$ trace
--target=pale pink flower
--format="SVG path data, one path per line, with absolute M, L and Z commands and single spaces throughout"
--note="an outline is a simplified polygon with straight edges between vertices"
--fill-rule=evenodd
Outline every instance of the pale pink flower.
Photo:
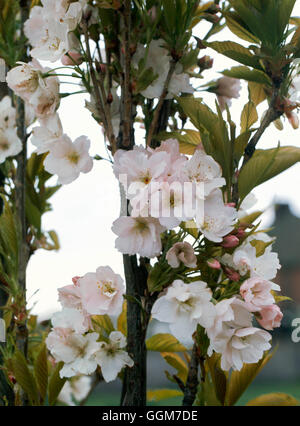
M 198 281 L 187 284 L 180 280 L 176 280 L 167 288 L 166 292 L 161 295 L 154 304 L 152 310 L 152 317 L 159 321 L 169 323 L 171 332 L 176 338 L 184 343 L 188 344 L 192 344 L 192 335 L 195 331 L 198 323 L 205 328 L 213 326 L 216 312 L 214 306 L 211 301 L 212 293 L 205 282 Z
M 133 361 L 125 350 L 126 344 L 126 338 L 121 332 L 117 331 L 112 331 L 109 336 L 109 342 L 100 342 L 100 348 L 96 354 L 96 362 L 100 365 L 102 374 L 105 381 L 108 382 L 115 380 L 117 376 L 125 366 L 133 367 L 134 363 Z
M 144 217 L 124 217 L 119 218 L 113 223 L 112 230 L 118 237 L 115 244 L 116 248 L 122 253 L 131 255 L 138 254 L 145 257 L 151 258 L 160 254 L 162 246 L 161 245 L 161 239 L 160 234 L 166 229 L 162 227 L 157 219 Z
M 78 285 L 68 285 L 58 289 L 59 297 L 59 301 L 62 305 L 63 307 L 79 309 L 82 309 L 82 305 L 81 298 L 80 290 Z
M 123 281 L 120 275 L 114 273 L 109 266 L 97 268 L 96 273 L 88 273 L 86 274 L 78 280 L 79 284 L 79 289 L 83 308 L 89 315 L 102 315 L 106 314 L 111 315 L 116 315 L 120 313 L 122 308 L 123 296 L 125 289 Z
M 224 110 L 226 103 L 229 107 L 231 104 L 231 99 L 233 98 L 237 98 L 240 96 L 239 93 L 241 89 L 240 79 L 231 78 L 231 77 L 224 76 L 217 81 L 218 85 L 215 91 L 217 95 L 221 110 Z
M 34 127 L 32 131 L 32 135 L 31 140 L 32 144 L 36 146 L 36 153 L 39 154 L 45 153 L 49 151 L 53 143 L 58 139 L 62 137 L 63 133 L 62 125 L 59 117 L 57 113 L 45 118 L 40 120 L 40 127 Z
M 73 377 L 79 374 L 90 375 L 97 369 L 97 362 L 95 357 L 97 352 L 100 348 L 100 343 L 96 341 L 100 338 L 98 333 L 89 333 L 85 335 L 72 332 L 70 329 L 54 328 L 49 334 L 46 340 L 47 347 L 57 362 L 63 361 L 64 365 L 60 372 L 60 377 Z
M 69 50 L 68 55 L 64 55 L 61 60 L 62 64 L 68 66 L 80 65 L 83 61 L 83 59 L 81 53 L 74 51 L 70 51 Z
M 54 328 L 60 328 L 71 329 L 75 332 L 81 334 L 87 332 L 91 327 L 92 329 L 90 318 L 83 310 L 78 308 L 73 308 L 65 307 L 60 311 L 54 313 L 51 319 L 52 324 Z
M 26 101 L 29 101 L 31 95 L 38 89 L 40 82 L 40 67 L 32 62 L 28 64 L 24 63 L 18 63 L 21 64 L 11 69 L 7 74 L 6 80 L 9 87 L 12 90 L 19 96 Z
M 275 304 L 274 304 L 267 306 L 263 306 L 260 310 L 256 315 L 256 318 L 259 324 L 264 328 L 268 330 L 272 330 L 275 328 L 280 327 L 282 318 L 283 318 L 283 314 L 279 307 Z
M 44 162 L 45 170 L 52 174 L 58 174 L 58 183 L 64 184 L 68 184 L 70 183 L 79 177 L 80 173 L 88 173 L 93 168 L 93 162 L 92 158 L 89 154 L 90 142 L 86 136 L 82 136 L 78 138 L 73 142 L 71 140 L 65 133 L 61 138 L 57 139 L 55 143 L 51 144 L 49 153 Z
M 186 266 L 190 268 L 195 268 L 197 265 L 197 259 L 194 252 L 193 247 L 187 242 L 176 242 L 168 251 L 166 255 L 166 259 L 171 267 L 175 268 L 179 267 L 181 262 Z
M 200 230 L 208 240 L 219 243 L 222 242 L 224 236 L 230 233 L 234 228 L 237 216 L 237 212 L 234 207 L 226 206 L 223 201 L 222 193 L 220 189 L 215 189 L 206 199 L 204 203 L 204 215 L 200 216 L 197 220 L 197 225 Z
M 85 399 L 88 395 L 92 385 L 92 377 L 88 376 L 76 376 L 70 380 L 66 381 L 66 382 L 61 391 L 59 395 L 58 400 L 70 406 L 75 406 L 74 399 L 76 402 L 80 402 Z
M 240 288 L 240 293 L 246 303 L 249 310 L 253 312 L 258 311 L 264 306 L 273 304 L 275 301 L 272 295 L 271 290 L 275 287 L 274 283 L 265 280 L 259 277 L 252 277 L 245 281 Z
M 8 129 L 3 129 L 5 130 L 0 129 L 0 164 L 4 162 L 8 157 L 14 156 L 21 152 L 22 148 L 22 144 L 17 134 L 17 129 L 15 128 L 6 128 Z

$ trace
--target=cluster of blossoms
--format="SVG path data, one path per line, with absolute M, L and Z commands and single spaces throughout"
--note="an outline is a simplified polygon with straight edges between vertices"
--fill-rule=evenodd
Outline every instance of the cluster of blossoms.
M 16 155 L 22 150 L 22 145 L 20 140 L 17 134 L 16 119 L 16 111 L 11 102 L 11 98 L 9 96 L 5 96 L 0 103 L 0 164 L 4 162 L 8 157 Z
M 190 158 L 180 153 L 178 141 L 168 140 L 155 149 L 137 147 L 131 152 L 119 150 L 115 156 L 114 172 L 123 186 L 131 208 L 131 216 L 121 217 L 114 222 L 112 229 L 117 236 L 116 246 L 123 254 L 136 254 L 150 258 L 156 257 L 161 268 L 161 276 L 166 269 L 167 280 L 152 309 L 152 318 L 168 324 L 173 335 L 184 344 L 191 345 L 197 326 L 203 327 L 209 340 L 209 353 L 216 352 L 221 354 L 221 366 L 225 371 L 231 368 L 240 370 L 244 363 L 254 363 L 261 359 L 265 351 L 270 348 L 271 335 L 267 331 L 279 326 L 283 315 L 275 302 L 274 292 L 281 290 L 273 281 L 280 266 L 277 255 L 271 250 L 272 239 L 262 232 L 246 232 L 247 227 L 238 220 L 253 202 L 252 194 L 243 202 L 238 212 L 233 204 L 225 204 L 221 188 L 225 183 L 220 166 L 199 147 Z M 198 235 L 193 245 L 179 237 L 183 232 L 174 233 L 175 228 L 191 221 L 195 225 Z M 214 283 L 202 280 L 202 269 L 208 268 L 214 275 Z M 219 248 L 215 257 L 202 262 L 212 246 Z M 253 326 L 254 318 L 266 330 Z M 173 239 L 171 245 L 164 245 L 169 236 Z
M 67 184 L 75 180 L 81 172 L 86 173 L 92 169 L 93 165 L 93 161 L 89 154 L 90 141 L 84 136 L 79 137 L 73 143 L 67 135 L 63 133 L 62 126 L 57 111 L 60 102 L 59 89 L 59 81 L 56 75 L 47 68 L 43 68 L 36 59 L 29 63 L 21 63 L 10 71 L 7 76 L 7 82 L 9 87 L 19 96 L 24 100 L 26 107 L 34 112 L 34 116 L 38 118 L 40 126 L 33 129 L 32 134 L 32 142 L 36 147 L 37 154 L 48 153 L 44 163 L 45 170 L 52 174 L 58 174 L 58 183 L 63 184 Z
M 73 32 L 81 21 L 83 10 L 86 6 L 87 0 L 72 1 L 70 0 L 41 0 L 42 5 L 33 7 L 30 13 L 30 17 L 25 23 L 24 28 L 25 34 L 33 48 L 30 53 L 33 58 L 54 62 L 60 59 L 67 53 L 73 50 L 75 54 L 78 47 L 78 41 Z
M 53 329 L 48 336 L 46 342 L 52 356 L 58 362 L 62 361 L 64 365 L 60 372 L 61 377 L 75 377 L 79 375 L 91 375 L 99 365 L 104 380 L 108 382 L 114 380 L 124 366 L 132 366 L 133 362 L 125 350 L 126 342 L 125 336 L 120 331 L 113 331 L 106 337 L 93 330 L 93 321 L 99 315 L 116 315 L 121 313 L 124 289 L 123 279 L 108 267 L 99 267 L 95 273 L 88 273 L 81 277 L 75 277 L 72 284 L 59 289 L 59 300 L 63 309 L 53 315 L 52 320 Z

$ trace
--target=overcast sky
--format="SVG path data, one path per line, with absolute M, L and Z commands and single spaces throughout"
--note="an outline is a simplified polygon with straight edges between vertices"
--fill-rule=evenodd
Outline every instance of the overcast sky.
M 43 216 L 43 226 L 45 230 L 55 229 L 59 236 L 61 248 L 58 252 L 37 251 L 30 260 L 27 276 L 28 295 L 30 307 L 34 304 L 33 312 L 44 318 L 60 308 L 57 299 L 57 288 L 71 283 L 71 277 L 95 271 L 98 266 L 108 265 L 123 276 L 122 257 L 114 248 L 115 235 L 111 232 L 111 224 L 119 215 L 119 199 L 118 184 L 112 173 L 111 165 L 105 161 L 95 161 L 93 169 L 89 174 L 80 176 L 75 182 L 64 186 L 52 198 L 53 211 Z M 300 216 L 300 199 L 299 195 L 300 179 L 300 164 L 297 164 L 284 173 L 257 188 L 254 192 L 258 199 L 255 209 L 266 209 L 263 219 L 263 224 L 270 224 L 273 218 L 273 202 L 288 202 L 293 212 Z M 74 139 L 81 135 L 87 135 L 91 141 L 91 153 L 106 156 L 103 141 L 102 130 L 92 118 L 88 110 L 84 108 L 85 95 L 75 95 L 64 99 L 59 110 L 65 133 Z M 287 120 L 281 133 L 272 124 L 259 142 L 259 148 L 275 148 L 280 140 L 281 146 L 289 145 L 300 146 L 300 129 L 293 130 Z M 204 73 L 206 80 L 197 80 L 201 83 L 221 76 L 218 72 L 238 64 L 206 48 L 203 54 L 214 57 L 214 69 Z M 240 113 L 247 100 L 247 90 L 244 84 L 240 98 L 232 103 L 231 114 L 237 124 L 240 120 Z M 240 42 L 230 31 L 225 30 L 213 38 L 217 40 L 232 40 Z M 215 95 L 200 93 L 206 103 L 214 109 Z M 200 38 L 210 26 L 201 24 L 198 34 Z M 300 16 L 300 1 L 297 0 L 293 16 Z M 137 143 L 143 143 L 143 132 L 137 131 Z M 260 116 L 267 106 L 265 101 L 258 109 Z M 61 91 L 68 91 L 70 86 L 64 85 Z

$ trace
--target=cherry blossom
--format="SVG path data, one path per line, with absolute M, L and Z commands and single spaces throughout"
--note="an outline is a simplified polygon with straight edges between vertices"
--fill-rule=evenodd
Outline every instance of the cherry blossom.
M 271 304 L 273 305 L 264 306 L 261 308 L 259 312 L 255 313 L 256 317 L 257 320 L 260 325 L 267 330 L 272 330 L 275 328 L 280 327 L 282 318 L 283 318 L 283 314 L 280 309 L 276 304 Z
M 36 153 L 41 154 L 50 151 L 52 145 L 59 139 L 63 136 L 63 131 L 61 122 L 59 117 L 57 113 L 45 118 L 40 120 L 40 126 L 32 128 L 32 135 L 31 140 L 32 144 L 36 146 Z
M 187 242 L 178 242 L 173 245 L 168 251 L 166 255 L 166 259 L 168 262 L 168 264 L 174 268 L 178 268 L 181 262 L 186 266 L 194 269 L 197 265 L 197 259 L 194 252 L 193 247 Z
M 115 380 L 119 372 L 126 366 L 132 367 L 135 364 L 128 354 L 124 349 L 126 346 L 126 338 L 121 332 L 117 331 L 112 331 L 109 336 L 109 342 L 100 342 L 100 349 L 97 351 L 96 356 L 97 363 L 100 365 L 102 374 L 105 381 L 108 382 Z
M 217 82 L 217 87 L 215 93 L 217 94 L 218 100 L 221 110 L 224 110 L 226 103 L 229 107 L 231 104 L 231 99 L 233 98 L 237 98 L 239 97 L 239 93 L 241 89 L 241 85 L 240 80 L 233 78 L 225 76 L 220 78 Z
M 135 54 L 133 57 L 133 63 L 137 68 L 140 60 L 145 60 L 145 68 L 152 68 L 155 75 L 154 81 L 144 90 L 140 93 L 145 97 L 151 99 L 160 97 L 163 91 L 163 88 L 166 80 L 170 65 L 171 58 L 168 51 L 163 46 L 165 42 L 161 39 L 156 40 L 152 40 L 147 48 L 139 43 Z M 193 93 L 194 89 L 189 82 L 189 76 L 182 71 L 182 66 L 179 62 L 176 66 L 175 71 L 171 79 L 168 89 L 168 94 L 166 98 L 170 99 L 182 92 L 185 93 Z
M 249 310 L 253 312 L 261 310 L 264 306 L 273 304 L 275 301 L 273 296 L 270 290 L 279 289 L 279 286 L 269 281 L 264 280 L 259 277 L 252 277 L 245 281 L 240 288 L 240 293 L 246 303 Z
M 58 400 L 70 406 L 74 406 L 76 405 L 74 401 L 79 402 L 85 399 L 88 395 L 91 388 L 92 381 L 91 377 L 87 376 L 75 376 L 73 379 L 67 380 L 62 389 L 59 395 Z
M 122 308 L 123 296 L 125 288 L 123 281 L 120 275 L 114 273 L 110 267 L 106 266 L 97 268 L 96 273 L 88 273 L 86 274 L 78 280 L 78 286 L 83 309 L 90 315 L 102 315 L 107 314 L 112 315 L 116 315 L 120 313 Z
M 211 301 L 212 294 L 206 283 L 202 281 L 197 281 L 187 284 L 180 280 L 175 280 L 167 289 L 165 294 L 162 294 L 154 304 L 152 310 L 152 317 L 163 322 L 169 323 L 172 334 L 179 340 L 190 345 L 192 341 L 192 336 L 198 324 L 206 328 L 213 326 L 215 315 L 215 308 Z
M 85 135 L 78 138 L 72 143 L 71 139 L 65 134 L 56 140 L 55 144 L 51 144 L 50 151 L 45 160 L 44 163 L 45 170 L 52 174 L 58 174 L 58 183 L 63 184 L 68 184 L 70 183 L 79 177 L 80 173 L 88 173 L 93 168 L 93 162 L 92 158 L 89 154 L 90 142 Z
M 160 235 L 165 229 L 159 222 L 157 219 L 144 217 L 120 217 L 113 223 L 112 230 L 118 237 L 115 243 L 116 248 L 122 253 L 131 255 L 138 254 L 145 257 L 151 258 L 160 254 L 162 248 Z
M 216 242 L 222 242 L 224 236 L 228 234 L 233 230 L 234 226 L 237 216 L 237 212 L 235 208 L 224 204 L 221 190 L 215 189 L 206 199 L 204 205 L 204 213 L 203 217 L 198 218 L 197 225 L 206 238 L 211 241 Z

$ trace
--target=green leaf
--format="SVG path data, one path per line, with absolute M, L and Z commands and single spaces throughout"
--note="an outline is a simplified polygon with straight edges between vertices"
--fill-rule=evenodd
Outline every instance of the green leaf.
M 35 227 L 38 231 L 39 233 L 41 230 L 41 220 L 42 214 L 36 205 L 35 206 L 27 195 L 25 203 L 26 215 L 28 222 Z
M 250 401 L 245 405 L 249 406 L 300 406 L 300 401 L 299 401 L 292 396 L 284 393 L 272 393 L 268 394 L 262 395 Z
M 266 94 L 264 89 L 264 85 L 258 83 L 252 82 L 248 82 L 249 96 L 251 100 L 254 104 L 256 106 L 258 105 L 266 99 Z
M 162 352 L 180 352 L 188 350 L 175 338 L 175 337 L 170 334 L 157 334 L 147 339 L 146 344 L 147 350 Z
M 227 374 L 221 369 L 220 364 L 220 356 L 214 352 L 212 356 L 207 358 L 207 362 L 212 380 L 214 387 L 216 396 L 221 404 L 224 405 L 226 393 L 227 385 L 227 378 L 228 374 Z
M 242 224 L 253 224 L 254 221 L 261 216 L 263 212 L 261 211 L 256 211 L 239 219 L 239 222 Z
M 231 144 L 229 140 L 228 131 L 226 123 L 222 117 L 222 112 L 218 109 L 218 114 L 216 114 L 206 105 L 199 99 L 191 97 L 183 97 L 177 99 L 184 112 L 191 120 L 194 125 L 200 132 L 202 143 L 207 154 L 212 156 L 220 165 L 223 171 L 223 175 L 228 182 L 232 175 L 232 155 Z
M 18 350 L 17 350 L 14 355 L 12 359 L 12 365 L 13 373 L 17 382 L 21 387 L 24 391 L 28 397 L 32 405 L 39 405 L 39 398 L 37 384 L 33 375 L 29 369 L 27 362 L 23 354 Z
M 177 139 L 179 143 L 180 152 L 187 155 L 193 155 L 197 146 L 201 143 L 201 137 L 199 132 L 191 129 L 186 129 L 181 132 L 162 132 L 157 135 L 156 138 L 158 140 Z
M 117 320 L 117 329 L 125 336 L 127 336 L 127 303 L 126 299 L 123 303 L 122 311 Z
M 251 135 L 251 131 L 244 131 L 246 132 L 242 133 L 235 139 L 234 144 L 234 158 L 236 162 L 237 163 L 238 163 L 240 159 L 244 154 L 245 149 L 249 141 Z
M 41 398 L 42 402 L 45 400 L 47 392 L 48 382 L 48 371 L 47 350 L 45 344 L 43 344 L 39 352 L 34 364 L 34 371 L 37 384 L 38 388 Z
M 206 46 L 229 58 L 241 63 L 241 64 L 261 69 L 260 64 L 256 56 L 251 53 L 249 49 L 235 42 L 231 41 L 227 41 L 219 42 L 218 41 L 209 43 L 207 42 L 201 42 Z
M 55 404 L 60 393 L 67 379 L 65 378 L 61 378 L 59 373 L 63 366 L 63 362 L 59 362 L 56 366 L 53 372 L 49 381 L 48 391 L 48 395 L 49 405 L 51 406 L 55 405 Z
M 254 82 L 271 86 L 272 83 L 270 79 L 267 74 L 262 71 L 255 69 L 251 69 L 245 66 L 235 66 L 237 67 L 233 67 L 229 70 L 225 70 L 221 73 L 227 76 L 238 79 L 243 79 L 247 81 Z
M 231 32 L 240 38 L 251 43 L 259 44 L 259 39 L 252 34 L 244 25 L 238 18 L 236 14 L 232 13 L 226 13 L 225 16 L 227 25 Z
M 161 355 L 169 365 L 176 369 L 176 376 L 185 384 L 187 379 L 188 373 L 188 367 L 184 360 L 177 354 L 172 352 L 161 352 Z
M 107 315 L 95 315 L 97 316 L 92 316 L 92 322 L 94 326 L 98 329 L 100 334 L 102 334 L 103 329 L 108 335 L 113 331 L 114 331 L 114 327 L 112 322 L 109 316 Z
M 262 256 L 265 252 L 266 248 L 274 243 L 274 240 L 271 240 L 267 242 L 261 241 L 263 240 L 259 240 L 253 239 L 255 240 L 251 240 L 250 243 L 254 248 L 255 246 L 256 252 L 256 257 Z
M 241 132 L 245 132 L 249 130 L 254 123 L 258 120 L 258 116 L 256 108 L 253 102 L 249 101 L 244 107 L 242 111 L 240 124 L 241 130 Z
M 165 399 L 172 398 L 179 396 L 183 396 L 183 392 L 175 389 L 158 389 L 156 390 L 148 390 L 147 393 L 147 401 L 150 402 L 157 402 Z
M 257 363 L 253 364 L 244 364 L 243 368 L 239 371 L 233 371 L 228 381 L 227 386 L 225 401 L 225 405 L 232 406 L 236 403 L 261 370 L 273 356 L 273 354 L 267 354 Z
M 300 160 L 300 148 L 289 146 L 282 147 L 265 150 L 257 150 L 249 161 L 245 165 L 240 172 L 238 180 L 239 192 L 241 198 L 244 198 L 252 189 L 282 172 L 292 166 Z

